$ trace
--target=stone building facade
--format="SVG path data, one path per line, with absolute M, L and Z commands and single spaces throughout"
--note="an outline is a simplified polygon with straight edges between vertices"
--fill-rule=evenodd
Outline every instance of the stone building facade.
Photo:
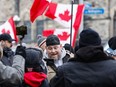
M 115 3 L 116 3 L 116 1 L 114 0 L 95 0 L 97 1 L 93 0 L 86 0 L 86 2 L 88 2 L 92 4 L 93 4 L 93 8 L 100 8 L 104 9 L 104 13 L 102 14 L 85 15 L 85 16 L 89 16 L 89 17 L 86 21 L 85 19 L 85 23 L 88 25 L 84 27 L 91 27 L 97 31 L 97 33 L 98 31 L 103 41 L 106 41 L 111 37 L 115 35 L 113 32 L 114 32 L 114 24 L 113 26 L 114 20 L 114 13 L 115 9 L 114 11 L 115 5 L 112 4 Z
M 0 2 L 1 9 L 0 7 L 0 24 L 4 23 L 6 20 L 12 16 L 17 15 L 20 17 L 20 21 L 18 21 L 17 26 L 24 24 L 28 27 L 28 33 L 25 37 L 25 41 L 28 42 L 36 41 L 36 38 L 37 34 L 41 34 L 43 29 L 57 28 L 61 28 L 61 26 L 56 23 L 57 22 L 52 21 L 44 16 L 42 16 L 38 17 L 34 23 L 31 23 L 30 20 L 30 15 L 29 11 L 34 0 L 0 0 L 1 4 Z M 82 2 L 86 3 L 87 2 L 91 4 L 92 4 L 93 7 L 98 8 L 103 8 L 104 10 L 104 14 L 95 15 L 85 15 L 84 20 L 84 28 L 89 27 L 90 27 L 96 30 L 100 35 L 103 41 L 106 41 L 111 37 L 115 35 L 116 35 L 115 19 L 114 14 L 116 14 L 116 0 L 85 0 Z M 53 2 L 67 4 L 71 3 L 71 0 L 52 0 Z

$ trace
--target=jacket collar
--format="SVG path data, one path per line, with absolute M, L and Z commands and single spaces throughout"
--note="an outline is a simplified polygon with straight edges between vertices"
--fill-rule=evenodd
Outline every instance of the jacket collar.
M 90 62 L 95 62 L 104 60 L 113 59 L 112 57 L 107 56 L 103 50 L 103 47 L 101 46 L 88 46 L 86 47 L 80 48 L 76 53 L 74 59 L 69 60 L 71 61 L 72 60 L 76 60 L 76 61 L 89 63 Z

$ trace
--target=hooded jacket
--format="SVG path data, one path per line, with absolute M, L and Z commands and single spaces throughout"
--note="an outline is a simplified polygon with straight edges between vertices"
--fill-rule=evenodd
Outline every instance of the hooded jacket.
M 27 48 L 26 51 L 25 66 L 25 68 L 24 81 L 21 87 L 48 87 L 49 85 L 48 86 L 47 76 L 46 76 L 44 67 L 45 67 L 43 64 L 43 59 L 42 61 L 43 55 L 43 53 L 41 49 L 31 48 Z
M 103 51 L 103 47 L 101 46 L 89 46 L 87 47 L 83 47 L 78 50 L 75 55 L 75 58 L 71 59 L 70 59 L 68 63 L 66 63 L 58 68 L 58 71 L 56 75 L 51 81 L 50 83 L 51 87 L 116 87 L 116 62 L 113 58 L 106 55 Z

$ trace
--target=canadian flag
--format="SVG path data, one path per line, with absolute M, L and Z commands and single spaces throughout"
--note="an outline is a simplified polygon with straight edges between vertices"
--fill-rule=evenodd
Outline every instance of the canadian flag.
M 31 22 L 35 22 L 33 21 L 39 16 L 43 14 L 46 9 L 49 5 L 49 2 L 50 4 L 51 0 L 34 0 L 34 2 L 30 10 L 30 18 Z
M 57 21 L 58 23 L 67 28 L 70 30 L 71 28 L 71 16 L 72 16 L 72 26 L 72 31 L 74 31 L 74 33 L 72 37 L 73 37 L 72 44 L 72 46 L 74 46 L 76 41 L 76 36 L 77 38 L 78 31 L 80 28 L 81 23 L 83 18 L 84 4 L 82 4 L 76 5 L 78 4 L 75 5 L 74 3 L 73 8 L 73 15 L 72 15 L 71 14 L 71 4 L 62 4 L 50 3 L 48 9 L 45 14 L 45 16 L 46 16 L 52 19 L 53 20 Z
M 73 8 L 73 15 L 72 15 L 71 14 L 71 4 L 62 4 L 50 3 L 48 9 L 45 14 L 45 16 L 46 16 L 56 21 L 65 27 L 70 28 L 71 26 L 71 16 L 72 16 L 72 23 L 73 28 L 76 30 L 79 28 L 81 21 L 83 16 L 84 4 L 76 5 L 78 4 L 75 5 L 74 3 Z
M 13 17 L 10 18 L 10 19 L 5 22 L 5 23 L 0 26 L 0 34 L 6 33 L 10 34 L 12 38 L 16 40 L 17 43 L 18 39 L 16 35 L 16 29 L 15 24 L 13 20 Z
M 62 45 L 66 44 L 64 43 L 69 43 L 70 45 L 70 29 L 47 29 L 42 32 L 43 36 L 47 37 L 52 34 L 53 34 L 58 36 L 60 40 Z M 74 30 L 72 30 L 72 43 L 72 45 L 74 41 L 73 40 L 75 39 L 74 36 Z M 74 45 L 73 46 L 74 48 Z

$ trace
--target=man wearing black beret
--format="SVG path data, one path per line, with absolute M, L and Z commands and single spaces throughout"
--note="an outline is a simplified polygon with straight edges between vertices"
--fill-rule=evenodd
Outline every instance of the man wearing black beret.
M 59 38 L 55 35 L 51 35 L 47 37 L 46 42 L 46 51 L 44 55 L 45 57 L 45 61 L 47 62 L 48 70 L 48 79 L 50 82 L 50 79 L 54 76 L 56 71 L 57 71 L 57 67 L 63 65 L 63 63 L 67 62 L 69 58 L 69 56 L 66 56 L 66 52 L 62 45 L 61 44 Z
M 56 75 L 51 81 L 50 83 L 51 87 L 116 87 L 116 61 L 111 57 L 107 56 L 105 52 L 103 51 L 103 47 L 101 45 L 101 39 L 98 33 L 92 29 L 90 28 L 84 30 L 80 33 L 79 44 L 79 49 L 76 51 L 75 56 L 75 57 L 71 59 L 66 63 L 59 67 Z

